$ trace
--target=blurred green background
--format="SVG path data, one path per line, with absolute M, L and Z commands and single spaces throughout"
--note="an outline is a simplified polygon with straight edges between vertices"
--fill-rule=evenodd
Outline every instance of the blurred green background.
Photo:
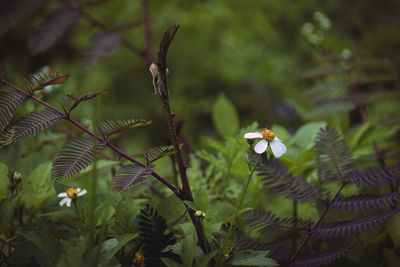
M 289 1 L 251 0 L 247 1 L 229 0 L 159 1 L 149 0 L 149 10 L 152 54 L 156 55 L 163 32 L 171 25 L 181 24 L 169 51 L 169 86 L 172 104 L 177 120 L 184 120 L 183 133 L 193 149 L 202 148 L 202 136 L 217 136 L 211 113 L 218 96 L 222 94 L 228 98 L 238 110 L 241 128 L 256 120 L 266 128 L 277 122 L 293 132 L 302 122 L 299 112 L 309 109 L 310 105 L 298 98 L 304 90 L 309 89 L 312 83 L 300 77 L 324 57 L 363 53 L 377 57 L 391 59 L 394 64 L 391 68 L 397 73 L 400 60 L 400 1 L 319 1 L 315 0 Z M 59 107 L 61 96 L 69 93 L 111 89 L 110 93 L 101 97 L 99 118 L 104 119 L 133 117 L 153 120 L 153 125 L 123 134 L 117 143 L 130 153 L 137 153 L 150 146 L 166 144 L 161 137 L 166 136 L 167 132 L 157 98 L 153 94 L 151 76 L 143 59 L 122 45 L 112 54 L 106 56 L 95 65 L 86 65 L 91 37 L 103 31 L 82 18 L 63 33 L 55 27 L 49 36 L 61 35 L 54 45 L 39 53 L 33 53 L 31 40 L 46 25 L 54 25 L 68 1 L 25 1 L 35 3 L 31 9 L 12 18 L 12 11 L 24 1 L 2 1 L 0 17 L 16 21 L 5 25 L 0 41 L 0 59 L 8 67 L 8 79 L 23 87 L 23 74 L 36 72 L 48 65 L 51 70 L 72 74 L 67 83 L 47 94 L 45 98 Z M 110 28 L 133 23 L 134 27 L 129 27 L 119 33 L 140 48 L 144 48 L 143 11 L 142 4 L 147 1 L 89 1 L 73 2 L 86 4 L 82 10 Z M 94 104 L 82 104 L 73 114 L 84 123 L 89 124 L 94 115 Z

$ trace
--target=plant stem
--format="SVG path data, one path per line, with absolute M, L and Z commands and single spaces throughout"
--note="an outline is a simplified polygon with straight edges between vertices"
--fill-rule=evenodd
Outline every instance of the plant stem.
M 347 71 L 347 73 L 351 90 L 351 96 L 355 105 L 357 108 L 362 121 L 364 124 L 368 123 L 368 120 L 366 115 L 362 107 L 355 85 L 353 81 L 352 70 L 350 67 Z M 376 157 L 381 166 L 385 165 L 383 156 L 378 146 L 376 141 L 374 140 L 372 144 L 373 146 Z
M 310 230 L 305 238 L 300 245 L 295 253 L 292 257 L 290 261 L 290 263 L 293 263 L 299 254 L 305 246 L 308 241 L 311 237 L 312 234 L 311 234 L 319 225 L 327 212 L 333 203 L 339 195 L 342 190 L 343 190 L 344 186 L 348 184 L 348 182 L 344 181 L 343 181 L 340 187 L 337 191 L 334 196 L 331 200 L 326 206 L 319 218 L 311 230 Z
M 243 205 L 244 200 L 246 195 L 249 184 L 252 178 L 252 176 L 256 168 L 261 157 L 261 154 L 259 154 L 254 165 L 253 164 L 252 168 L 249 173 L 249 176 L 246 183 L 241 195 L 240 199 L 235 211 L 234 215 L 232 219 L 232 226 L 235 221 L 237 216 Z M 231 230 L 231 227 L 230 228 Z
M 142 0 L 142 17 L 144 29 L 144 38 L 145 46 L 143 52 L 143 56 L 144 60 L 148 66 L 154 61 L 151 49 L 151 30 L 150 26 L 149 5 L 149 1 L 147 0 Z
M 76 211 L 77 215 L 79 219 L 79 220 L 83 220 L 83 218 L 81 216 L 80 212 L 76 203 L 76 199 L 73 199 L 72 202 Z
M 69 121 L 86 133 L 95 138 L 116 152 L 121 157 L 125 158 L 130 161 L 142 167 L 145 167 L 145 165 L 136 160 L 125 152 L 111 143 L 106 139 L 98 136 L 65 113 L 52 106 L 46 102 L 28 93 L 12 84 L 3 78 L 0 81 L 4 84 L 16 90 L 27 97 L 28 97 L 37 102 L 56 112 L 62 116 L 62 118 Z M 170 183 L 164 178 L 152 171 L 151 175 L 169 188 L 178 197 L 182 200 L 182 192 L 177 188 Z

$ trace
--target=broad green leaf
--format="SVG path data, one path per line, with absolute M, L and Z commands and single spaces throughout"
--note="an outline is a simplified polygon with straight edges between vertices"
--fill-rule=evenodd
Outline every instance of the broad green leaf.
M 5 198 L 0 201 L 0 212 L 1 216 L 0 225 L 0 234 L 4 232 L 9 223 L 12 219 L 13 212 L 16 205 L 21 194 L 22 193 L 18 193 L 18 194 Z
M 347 136 L 346 140 L 350 148 L 353 149 L 357 147 L 361 142 L 361 139 L 367 131 L 368 130 L 370 129 L 371 125 L 368 123 L 364 123 L 360 125 L 359 125 L 353 129 L 349 135 Z
M 122 235 L 115 238 L 109 239 L 103 242 L 103 245 L 102 252 L 104 256 L 104 260 L 103 264 L 106 265 L 118 251 L 130 241 L 136 238 L 138 234 L 124 234 L 126 235 Z
M 214 250 L 205 255 L 200 259 L 196 259 L 196 262 L 195 267 L 208 267 L 209 265 L 210 260 L 217 254 L 217 250 Z
M 57 196 L 53 186 L 53 182 L 50 178 L 50 171 L 53 163 L 49 161 L 41 164 L 36 167 L 30 174 L 27 178 L 21 179 L 23 180 L 23 184 L 25 195 L 25 200 L 29 205 L 38 206 L 46 199 L 52 197 Z
M 162 257 L 161 259 L 166 266 L 169 267 L 182 267 L 186 265 L 179 264 L 178 262 L 177 262 L 169 258 Z
M 192 227 L 190 233 L 186 233 L 186 235 L 182 242 L 181 253 L 180 253 L 183 263 L 184 266 L 192 266 L 193 264 L 193 260 L 195 256 L 197 241 L 197 236 L 195 231 Z
M 212 115 L 215 128 L 222 137 L 231 136 L 235 134 L 239 129 L 239 118 L 238 113 L 234 105 L 230 101 L 224 94 L 220 94 L 217 99 L 213 107 Z
M 159 203 L 156 208 L 157 212 L 164 218 L 169 226 L 171 226 L 175 224 L 180 220 L 183 218 L 186 213 L 186 208 L 184 204 L 182 202 L 175 194 L 171 194 L 171 195 L 159 202 Z
M 271 126 L 271 130 L 281 141 L 285 143 L 290 141 L 292 138 L 288 131 L 283 127 L 279 125 L 275 124 Z
M 114 215 L 116 210 L 115 209 L 111 204 L 106 201 L 104 202 L 102 202 L 96 209 L 96 210 L 95 214 L 97 219 L 97 223 L 96 226 L 99 226 L 104 223 L 109 221 Z
M 186 201 L 183 201 L 190 209 L 195 210 L 200 210 L 200 208 L 192 201 L 184 200 Z
M 326 126 L 326 122 L 320 121 L 316 122 L 311 122 L 304 125 L 300 128 L 294 137 L 294 142 L 299 146 L 305 149 L 308 149 L 314 146 L 314 141 L 321 128 L 325 128 Z
M 17 233 L 23 236 L 28 240 L 32 242 L 46 254 L 49 258 L 53 264 L 57 263 L 61 249 L 58 239 L 48 234 L 43 232 L 31 231 L 26 231 Z
M 8 174 L 8 167 L 4 163 L 0 163 L 0 199 L 4 198 L 6 196 L 7 190 L 7 186 L 9 181 Z
M 258 251 L 246 250 L 244 251 L 240 251 L 233 256 L 228 262 L 230 265 L 255 266 L 278 266 L 278 264 L 275 260 L 265 257 L 268 255 L 269 251 Z

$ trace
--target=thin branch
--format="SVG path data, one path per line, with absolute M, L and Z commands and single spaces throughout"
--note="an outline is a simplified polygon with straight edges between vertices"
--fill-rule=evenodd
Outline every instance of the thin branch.
M 147 0 L 142 0 L 142 17 L 144 29 L 144 38 L 145 46 L 143 52 L 143 56 L 146 63 L 149 67 L 154 60 L 153 55 L 151 49 L 151 29 L 150 25 L 149 6 L 149 1 Z
M 342 190 L 343 190 L 344 186 L 348 184 L 348 182 L 344 181 L 343 181 L 340 187 L 331 200 L 326 206 L 322 213 L 321 214 L 318 220 L 313 227 L 308 233 L 307 235 L 300 245 L 295 253 L 292 257 L 290 261 L 290 263 L 293 263 L 299 254 L 305 246 L 308 241 L 311 237 L 311 233 L 318 227 L 325 215 L 335 200 L 339 195 Z
M 17 87 L 5 79 L 3 78 L 0 82 L 16 90 L 35 101 L 58 113 L 64 119 L 69 121 L 86 133 L 95 138 L 109 147 L 121 156 L 136 164 L 142 167 L 145 167 L 145 165 L 136 160 L 125 152 L 111 143 L 106 139 L 98 136 L 94 133 L 72 118 L 68 114 L 64 113 L 46 102 L 32 95 Z M 152 171 L 151 175 L 165 185 L 177 195 L 182 200 L 182 192 L 177 188 L 171 184 L 164 178 Z

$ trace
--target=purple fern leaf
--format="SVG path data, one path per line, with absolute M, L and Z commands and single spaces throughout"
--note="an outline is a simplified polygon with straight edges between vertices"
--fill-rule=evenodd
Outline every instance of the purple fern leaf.
M 357 243 L 353 243 L 353 244 L 341 249 L 333 251 L 323 252 L 310 255 L 300 258 L 294 262 L 289 265 L 289 267 L 314 267 L 328 264 L 339 258 L 343 257 L 345 253 L 355 246 L 356 244 Z
M 369 230 L 388 220 L 390 218 L 395 214 L 400 211 L 400 210 L 395 210 L 371 217 L 355 219 L 346 221 L 328 223 L 318 226 L 318 228 L 311 232 L 311 236 L 315 238 L 341 238 L 347 236 L 361 233 L 361 232 Z
M 154 169 L 154 165 L 149 165 L 144 167 L 137 164 L 129 164 L 120 168 L 117 173 L 112 183 L 112 192 L 120 192 L 128 188 L 128 187 L 132 187 L 142 183 L 146 182 L 148 176 L 152 173 Z
M 288 168 L 281 163 L 278 159 L 274 159 L 272 155 L 269 158 L 263 159 L 257 168 L 257 171 L 259 171 L 258 176 L 263 177 L 261 179 L 264 183 L 264 185 L 270 186 L 269 189 L 273 192 L 282 195 L 286 196 L 286 198 L 291 199 L 297 200 L 299 202 L 307 202 L 325 200 L 329 198 L 329 192 L 326 190 L 318 186 L 308 182 L 304 180 L 301 180 L 299 176 L 293 177 L 293 175 L 288 173 Z
M 354 160 L 349 149 L 344 141 L 334 129 L 329 129 L 328 126 L 324 129 L 321 129 L 319 133 L 315 142 L 315 148 L 316 160 L 318 168 L 318 174 L 321 179 L 326 180 L 342 180 L 347 177 L 348 173 L 354 169 Z
M 25 98 L 25 96 L 20 93 L 19 92 L 14 90 L 9 90 L 11 91 L 0 92 L 0 134 L 4 133 L 3 132 L 7 127 L 11 121 L 17 109 Z
M 96 153 L 103 148 L 104 145 L 99 143 L 92 138 L 86 137 L 81 138 L 77 138 L 72 140 L 62 148 L 62 149 L 58 154 L 53 164 L 51 172 L 51 177 L 56 180 L 65 179 L 76 175 L 90 165 Z
M 362 185 L 367 187 L 372 186 L 390 184 L 392 184 L 400 180 L 400 160 L 397 163 L 390 166 L 377 167 L 363 172 L 356 170 L 349 173 L 348 175 L 350 183 L 352 183 L 358 186 Z
M 400 192 L 392 192 L 392 193 L 381 195 L 374 196 L 370 195 L 356 195 L 344 198 L 339 198 L 341 197 L 336 198 L 332 204 L 331 208 L 339 210 L 345 210 L 349 212 L 364 212 L 374 210 L 382 210 L 386 207 L 395 207 L 400 201 Z

